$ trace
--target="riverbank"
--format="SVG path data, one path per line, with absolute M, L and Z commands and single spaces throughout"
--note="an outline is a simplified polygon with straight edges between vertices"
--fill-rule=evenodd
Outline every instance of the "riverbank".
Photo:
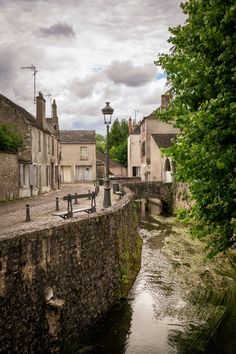
M 236 299 L 236 268 L 235 264 L 236 254 L 235 250 L 228 250 L 227 252 L 219 254 L 212 259 L 207 258 L 205 248 L 206 245 L 200 240 L 190 238 L 187 228 L 180 224 L 175 222 L 174 218 L 168 218 L 168 224 L 172 226 L 172 231 L 165 239 L 162 252 L 170 261 L 172 265 L 171 271 L 179 281 L 179 285 L 187 305 L 179 311 L 178 318 L 185 318 L 188 322 L 184 332 L 180 331 L 174 331 L 169 339 L 181 348 L 181 353 L 204 352 L 206 346 L 208 342 L 214 335 L 222 322 L 235 305 Z M 154 219 L 160 220 L 164 220 L 160 215 Z

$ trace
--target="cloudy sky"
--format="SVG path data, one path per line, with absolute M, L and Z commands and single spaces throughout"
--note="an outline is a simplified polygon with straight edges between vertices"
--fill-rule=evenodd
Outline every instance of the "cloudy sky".
M 161 94 L 165 92 L 165 76 L 161 69 L 156 67 L 153 63 L 159 53 L 168 51 L 170 46 L 167 42 L 169 35 L 168 28 L 183 23 L 184 19 L 178 0 L 38 0 L 0 0 L 0 92 L 35 115 L 35 106 L 33 102 L 33 71 L 20 68 L 33 65 L 37 68 L 36 80 L 37 90 L 46 95 L 48 116 L 50 116 L 50 99 L 55 98 L 57 103 L 61 129 L 95 129 L 100 133 L 104 132 L 103 119 L 101 110 L 109 100 L 114 110 L 114 118 L 127 118 L 136 116 L 137 121 L 159 106 Z

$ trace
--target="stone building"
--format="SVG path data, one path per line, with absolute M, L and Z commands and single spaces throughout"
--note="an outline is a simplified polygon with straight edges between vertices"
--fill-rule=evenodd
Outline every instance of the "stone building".
M 127 175 L 127 168 L 116 161 L 109 158 L 109 175 L 112 175 L 116 177 L 126 177 Z M 99 151 L 97 151 L 96 154 L 97 174 L 97 178 L 103 178 L 105 177 L 106 163 L 106 154 Z
M 53 101 L 51 118 L 46 118 L 46 102 L 41 92 L 36 99 L 36 118 L 23 108 L 14 103 L 3 95 L 0 95 L 0 124 L 13 124 L 22 137 L 24 142 L 24 146 L 18 153 L 18 170 L 19 168 L 18 178 L 15 182 L 18 187 L 18 198 L 27 197 L 50 191 L 51 189 L 58 188 L 59 180 L 60 148 L 57 109 L 55 100 Z
M 168 146 L 162 146 L 162 141 L 166 145 L 170 146 L 173 137 L 179 133 L 178 129 L 173 127 L 173 125 L 162 122 L 157 119 L 155 115 L 156 111 L 155 111 L 148 116 L 144 117 L 138 125 L 131 130 L 128 139 L 128 176 L 140 176 L 142 181 L 143 180 L 171 181 L 171 177 L 172 165 L 171 160 L 161 156 L 160 148 Z M 161 100 L 161 106 L 157 110 L 167 109 L 170 96 L 167 95 L 162 95 Z
M 61 152 L 61 183 L 72 183 L 79 182 L 92 181 L 96 179 L 96 139 L 95 130 L 60 130 Z

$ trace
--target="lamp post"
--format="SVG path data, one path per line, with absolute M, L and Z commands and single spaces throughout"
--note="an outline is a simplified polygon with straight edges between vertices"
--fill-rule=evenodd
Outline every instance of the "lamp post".
M 114 111 L 112 107 L 109 106 L 110 102 L 106 102 L 106 106 L 102 109 L 102 112 L 104 116 L 104 123 L 106 126 L 107 133 L 106 136 L 106 170 L 104 182 L 104 194 L 103 207 L 106 208 L 110 207 L 111 205 L 110 185 L 109 174 L 109 126 L 111 123 L 112 115 Z

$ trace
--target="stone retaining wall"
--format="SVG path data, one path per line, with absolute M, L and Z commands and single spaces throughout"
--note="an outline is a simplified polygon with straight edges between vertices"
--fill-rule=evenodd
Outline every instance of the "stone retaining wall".
M 19 176 L 18 157 L 16 154 L 8 153 L 4 152 L 0 152 L 0 201 L 16 199 L 19 195 Z
M 71 338 L 76 338 L 82 334 L 122 296 L 126 294 L 136 276 L 140 263 L 141 244 L 137 231 L 136 218 L 131 193 L 127 193 L 117 205 L 102 212 L 89 216 L 85 219 L 68 221 L 54 228 L 41 230 L 10 238 L 2 239 L 0 244 L 0 346 L 4 353 L 45 353 L 57 351 L 59 342 L 70 342 Z

